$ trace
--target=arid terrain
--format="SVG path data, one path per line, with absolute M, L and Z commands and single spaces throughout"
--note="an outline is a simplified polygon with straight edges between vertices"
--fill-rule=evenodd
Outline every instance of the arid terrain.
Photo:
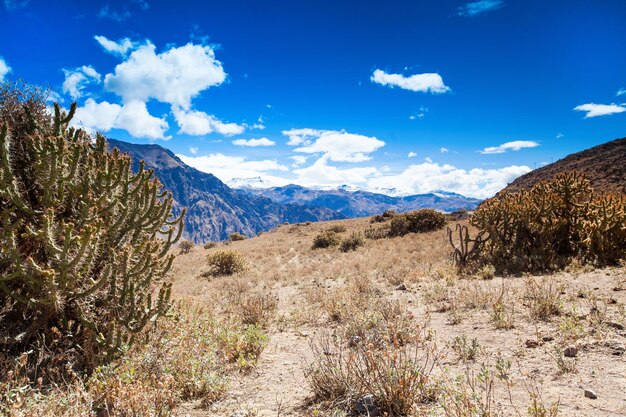
M 310 249 L 315 235 L 338 224 L 347 227 L 341 235 L 377 226 L 368 218 L 283 226 L 260 236 L 204 249 L 197 245 L 191 252 L 177 257 L 171 274 L 174 280 L 173 297 L 214 312 L 215 316 L 238 316 L 242 305 L 251 313 L 266 317 L 268 341 L 255 366 L 231 373 L 224 396 L 210 405 L 185 401 L 176 411 L 183 416 L 228 416 L 347 415 L 345 406 L 317 394 L 306 375 L 357 344 L 370 344 L 362 349 L 378 349 L 379 344 L 403 342 L 422 366 L 432 393 L 413 407 L 414 415 L 470 416 L 479 410 L 491 410 L 489 415 L 574 416 L 605 416 L 626 415 L 626 331 L 626 268 L 616 267 L 597 270 L 573 266 L 555 275 L 537 276 L 494 277 L 486 268 L 475 276 L 459 277 L 450 261 L 451 248 L 444 230 L 389 239 L 366 240 L 364 245 L 345 254 L 336 248 Z M 226 248 L 242 252 L 249 270 L 232 276 L 208 277 L 206 255 Z M 375 416 L 379 409 L 366 409 Z M 256 296 L 256 302 L 245 302 Z

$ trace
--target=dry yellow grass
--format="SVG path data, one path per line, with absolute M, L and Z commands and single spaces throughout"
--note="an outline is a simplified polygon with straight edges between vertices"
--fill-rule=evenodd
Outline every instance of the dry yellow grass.
M 253 325 L 264 328 L 268 335 L 267 345 L 261 354 L 237 346 L 246 336 L 215 335 L 215 343 L 224 343 L 230 353 L 220 374 L 226 381 L 208 401 L 201 398 L 173 402 L 177 415 L 206 416 L 256 415 L 261 416 L 345 416 L 361 394 L 378 394 L 378 406 L 410 415 L 476 416 L 556 416 L 595 416 L 626 415 L 626 361 L 624 356 L 626 313 L 626 268 L 590 270 L 574 266 L 565 272 L 543 277 L 493 277 L 489 269 L 470 277 L 459 277 L 450 260 L 450 249 L 445 230 L 388 239 L 365 239 L 364 245 L 343 253 L 337 246 L 311 250 L 315 236 L 338 225 L 346 228 L 345 236 L 383 225 L 362 218 L 342 221 L 281 226 L 258 237 L 194 249 L 191 253 L 177 258 L 172 270 L 173 297 L 204 309 L 217 321 L 241 329 Z M 224 249 L 240 251 L 249 269 L 230 276 L 209 276 L 206 256 Z M 563 350 L 570 346 L 578 348 L 576 358 L 564 357 Z M 584 398 L 584 388 L 597 392 L 598 400 Z M 355 362 L 344 362 L 334 353 L 349 353 Z M 237 354 L 250 354 L 237 367 Z M 350 390 L 339 389 L 357 377 Z M 323 371 L 330 368 L 342 370 L 335 375 Z M 416 378 L 411 371 L 419 369 L 424 377 Z

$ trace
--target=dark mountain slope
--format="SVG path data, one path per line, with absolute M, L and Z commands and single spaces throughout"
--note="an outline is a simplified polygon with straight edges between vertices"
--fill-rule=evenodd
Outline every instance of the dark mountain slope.
M 290 223 L 338 219 L 345 216 L 329 209 L 314 207 L 306 207 L 294 204 L 279 204 L 267 198 L 240 193 L 230 188 L 213 175 L 204 173 L 186 165 L 170 151 L 158 145 L 140 145 L 109 139 L 109 145 L 131 155 L 135 169 L 141 159 L 145 161 L 146 168 L 152 168 L 164 187 L 172 193 L 175 200 L 175 209 L 178 213 L 184 206 L 188 208 L 185 224 L 185 237 L 197 242 L 226 239 L 231 232 L 238 232 L 250 236 L 270 229 L 277 225 L 286 221 Z
M 529 189 L 540 181 L 552 179 L 556 174 L 567 171 L 577 171 L 585 173 L 590 180 L 595 190 L 600 192 L 611 191 L 626 191 L 626 138 L 614 140 L 580 152 L 572 154 L 560 160 L 530 172 L 518 178 L 506 187 L 503 191 L 514 192 L 524 189 Z

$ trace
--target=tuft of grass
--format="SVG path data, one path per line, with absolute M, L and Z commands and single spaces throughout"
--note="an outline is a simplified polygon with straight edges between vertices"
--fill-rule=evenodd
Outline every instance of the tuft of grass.
M 234 242 L 235 241 L 241 241 L 247 239 L 247 237 L 240 233 L 236 232 L 232 233 L 229 236 L 230 241 Z
M 182 254 L 187 254 L 191 252 L 195 246 L 193 242 L 189 240 L 185 240 L 181 242 L 180 242 L 178 246 L 179 252 L 182 256 Z
M 327 231 L 337 233 L 343 233 L 347 231 L 347 229 L 345 225 L 341 224 L 335 224 L 337 225 L 333 225 L 328 228 Z
M 562 299 L 562 294 L 564 291 L 564 286 L 555 282 L 554 280 L 548 278 L 536 279 L 528 277 L 525 282 L 525 288 L 524 299 L 530 313 L 531 318 L 538 320 L 547 321 L 553 316 L 561 315 L 563 306 Z

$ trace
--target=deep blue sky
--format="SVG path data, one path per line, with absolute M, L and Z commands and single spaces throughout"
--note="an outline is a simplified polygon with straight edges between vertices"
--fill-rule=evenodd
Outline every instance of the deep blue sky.
M 173 114 L 172 101 L 146 98 L 148 112 L 168 123 L 161 133 L 168 141 L 104 124 L 89 125 L 112 137 L 139 143 L 156 142 L 188 157 L 184 160 L 225 179 L 261 175 L 271 183 L 298 182 L 307 185 L 331 186 L 346 183 L 366 189 L 396 188 L 405 193 L 441 188 L 484 197 L 529 168 L 607 141 L 626 136 L 626 94 L 617 95 L 626 85 L 626 1 L 620 0 L 516 1 L 512 0 L 348 1 L 233 1 L 226 2 L 138 0 L 134 2 L 6 0 L 0 10 L 0 57 L 11 70 L 3 78 L 47 85 L 68 105 L 73 100 L 63 87 L 66 76 L 82 66 L 91 66 L 102 78 L 89 84 L 75 97 L 81 107 L 87 99 L 121 105 L 129 98 L 111 89 L 104 80 L 141 45 L 151 41 L 157 55 L 190 43 L 212 49 L 227 75 L 224 81 L 198 91 L 184 111 L 197 111 L 240 126 L 233 135 L 199 132 L 191 136 L 181 131 Z M 406 76 L 436 72 L 450 91 L 435 93 L 385 86 L 370 80 L 375 70 Z M 337 132 L 318 146 L 322 132 L 308 138 L 315 149 L 288 146 L 284 130 L 305 128 Z M 94 38 L 97 34 L 117 43 L 125 37 L 135 44 L 123 55 L 108 54 Z M 533 142 L 535 146 L 484 155 L 478 151 L 515 141 Z M 614 105 L 598 110 L 606 115 L 585 118 L 586 112 L 573 109 L 586 104 Z M 235 140 L 267 138 L 274 146 L 243 147 L 231 143 Z M 291 156 L 309 157 L 294 168 Z M 143 70 L 133 74 L 140 83 Z M 252 124 L 263 124 L 264 130 L 252 128 Z M 368 149 L 374 138 L 381 142 Z M 347 138 L 343 131 L 360 136 Z

